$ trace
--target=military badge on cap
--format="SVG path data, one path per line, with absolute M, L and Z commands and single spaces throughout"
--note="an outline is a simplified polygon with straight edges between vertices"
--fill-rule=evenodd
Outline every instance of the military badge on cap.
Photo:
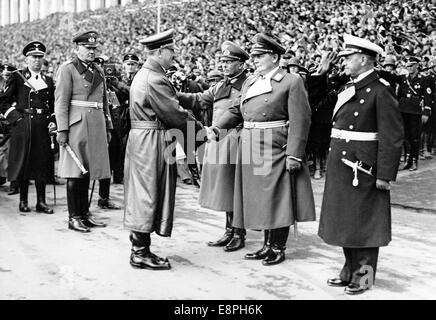
M 0 71 L 3 72 L 3 71 L 12 72 L 16 70 L 16 68 L 15 67 L 11 65 L 6 63 L 7 64 L 0 64 Z
M 176 49 L 173 36 L 174 36 L 175 29 L 172 29 L 165 31 L 148 37 L 141 40 L 140 41 L 141 44 L 145 45 L 145 46 L 149 51 L 163 48 Z
M 73 39 L 74 40 L 72 41 L 78 45 L 82 45 L 89 48 L 93 48 L 97 47 L 97 43 L 98 33 L 95 31 L 88 31 L 86 32 L 77 34 Z
M 230 41 L 224 41 L 222 45 L 221 46 L 222 54 L 221 59 L 224 60 L 234 60 L 245 61 L 249 59 L 249 54 L 236 44 Z
M 26 56 L 44 56 L 46 51 L 46 47 L 45 46 L 42 42 L 36 41 L 32 41 L 25 46 L 23 50 L 23 55 Z
M 126 54 L 123 58 L 123 62 L 126 63 L 130 62 L 135 63 L 139 63 L 139 59 L 137 55 L 133 54 Z
M 253 38 L 252 41 L 254 44 L 252 48 L 251 53 L 253 55 L 258 55 L 266 53 L 275 53 L 281 55 L 285 53 L 286 49 L 281 45 L 280 45 L 278 41 L 274 39 L 273 38 L 261 33 L 257 33 Z

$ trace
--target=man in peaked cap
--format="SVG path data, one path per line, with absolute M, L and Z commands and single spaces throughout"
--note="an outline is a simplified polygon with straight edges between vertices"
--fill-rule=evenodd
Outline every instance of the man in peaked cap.
M 301 77 L 279 68 L 280 57 L 286 50 L 274 39 L 264 34 L 257 34 L 254 38 L 251 53 L 256 69 L 256 75 L 247 79 L 241 90 L 240 104 L 234 105 L 220 117 L 211 129 L 215 133 L 222 129 L 230 129 L 242 122 L 235 174 L 235 186 L 233 227 L 264 231 L 264 244 L 260 250 L 246 254 L 244 259 L 261 260 L 264 266 L 279 264 L 285 260 L 285 250 L 290 226 L 297 221 L 315 221 L 314 202 L 309 173 L 304 155 L 310 124 L 310 110 L 307 94 Z M 259 160 L 259 154 L 265 155 Z M 265 161 L 259 165 L 260 160 Z
M 22 52 L 26 59 L 27 68 L 13 72 L 9 79 L 5 89 L 0 95 L 0 100 L 9 102 L 1 106 L 8 106 L 8 110 L 0 110 L 12 126 L 10 142 L 10 149 L 8 161 L 8 177 L 10 181 L 17 181 L 20 189 L 20 196 L 19 209 L 22 213 L 31 211 L 28 205 L 28 192 L 29 180 L 35 180 L 37 195 L 36 211 L 50 214 L 54 211 L 46 205 L 45 194 L 46 183 L 53 178 L 53 156 L 50 146 L 50 140 L 48 126 L 55 127 L 53 114 L 54 100 L 54 87 L 52 79 L 47 77 L 41 73 L 42 61 L 46 51 L 45 45 L 38 41 L 32 41 L 25 46 Z M 16 104 L 12 104 L 15 100 Z
M 212 141 L 206 145 L 203 166 L 199 200 L 200 206 L 214 210 L 226 212 L 225 233 L 219 240 L 207 242 L 208 246 L 221 247 L 227 252 L 239 250 L 245 246 L 245 236 L 246 232 L 244 228 L 233 227 L 233 208 L 235 169 L 235 162 L 240 128 L 235 128 L 227 133 L 224 139 L 218 141 Z M 210 88 L 203 93 L 189 94 L 179 93 L 180 104 L 185 108 L 204 113 L 208 115 L 202 117 L 206 123 L 214 125 L 221 115 L 232 107 L 240 104 L 240 92 L 243 84 L 247 77 L 245 67 L 245 61 L 249 59 L 249 54 L 232 41 L 225 41 L 221 46 L 221 63 L 225 79 Z
M 111 136 L 109 130 L 113 129 L 108 106 L 105 77 L 102 69 L 94 63 L 96 53 L 98 34 L 94 30 L 75 35 L 73 41 L 77 47 L 77 57 L 71 61 L 61 66 L 58 72 L 57 84 L 55 94 L 55 110 L 58 127 L 57 140 L 60 146 L 59 176 L 67 179 L 67 202 L 69 215 L 68 228 L 80 232 L 90 232 L 91 227 L 105 227 L 104 223 L 97 222 L 90 213 L 88 203 L 88 192 L 90 180 L 111 179 L 108 151 L 108 142 Z M 66 149 L 67 143 L 88 172 L 83 174 Z
M 326 174 L 326 180 L 318 234 L 328 244 L 342 247 L 345 258 L 345 264 L 338 278 L 328 279 L 327 284 L 336 287 L 345 287 L 345 293 L 352 295 L 361 294 L 371 287 L 374 282 L 378 259 L 379 247 L 388 245 L 391 239 L 390 182 L 395 180 L 401 154 L 403 135 L 403 128 L 397 102 L 387 81 L 380 78 L 373 68 L 378 55 L 382 54 L 383 49 L 370 41 L 346 34 L 344 38 L 345 48 L 338 55 L 344 58 L 345 72 L 351 79 L 346 89 L 339 93 L 333 116 L 333 125 Z
M 124 226 L 130 231 L 131 251 L 130 263 L 133 267 L 154 270 L 169 270 L 171 266 L 167 258 L 159 257 L 150 251 L 151 239 L 150 234 L 154 232 L 161 236 L 168 237 L 172 232 L 177 177 L 176 164 L 172 154 L 167 152 L 171 146 L 172 142 L 167 140 L 167 136 L 182 132 L 185 137 L 188 124 L 196 127 L 191 129 L 197 133 L 203 126 L 180 106 L 176 95 L 176 91 L 166 75 L 166 70 L 173 65 L 176 50 L 173 38 L 174 30 L 171 30 L 156 34 L 141 40 L 148 52 L 148 57 L 143 66 L 135 76 L 130 88 L 130 108 L 131 128 L 127 143 L 124 175 L 125 205 Z
M 111 142 L 110 150 L 111 164 L 114 166 L 113 171 L 113 182 L 116 184 L 123 184 L 125 151 L 128 135 L 130 128 L 129 105 L 129 96 L 130 86 L 134 76 L 138 70 L 139 62 L 138 56 L 132 53 L 130 53 L 123 56 L 122 75 L 119 77 L 112 76 L 107 78 L 109 91 L 110 90 L 115 93 L 119 103 L 117 106 L 112 106 L 111 111 L 114 129 L 113 133 L 115 133 Z
M 404 164 L 400 169 L 414 171 L 418 169 L 419 152 L 419 148 L 422 125 L 426 123 L 431 115 L 432 111 L 431 105 L 433 98 L 433 93 L 428 78 L 419 73 L 420 58 L 413 56 L 408 56 L 406 60 L 407 75 L 397 75 L 391 72 L 381 72 L 382 77 L 386 79 L 391 83 L 398 84 L 398 95 L 399 107 L 403 120 L 405 135 L 405 142 L 404 146 L 405 154 Z

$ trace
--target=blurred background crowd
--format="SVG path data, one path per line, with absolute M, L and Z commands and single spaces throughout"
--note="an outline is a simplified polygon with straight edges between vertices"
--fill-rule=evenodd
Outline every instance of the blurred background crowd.
M 422 60 L 422 69 L 428 67 L 432 58 L 436 56 L 436 0 L 378 1 L 340 1 L 272 0 L 260 1 L 238 0 L 190 1 L 163 1 L 161 29 L 175 28 L 178 32 L 177 41 L 180 48 L 179 61 L 186 73 L 206 77 L 208 72 L 218 67 L 220 43 L 225 40 L 231 40 L 249 50 L 251 37 L 260 31 L 278 37 L 282 44 L 294 52 L 304 66 L 311 70 L 320 59 L 323 51 L 336 49 L 341 46 L 343 33 L 348 33 L 367 38 L 381 45 L 388 55 L 395 56 L 401 69 L 402 57 L 406 55 L 419 56 Z M 43 41 L 48 48 L 47 57 L 54 68 L 74 56 L 74 47 L 71 41 L 73 35 L 79 31 L 93 29 L 101 33 L 101 54 L 106 56 L 114 62 L 120 62 L 125 53 L 135 53 L 145 59 L 139 39 L 156 32 L 157 16 L 154 1 L 149 1 L 104 9 L 75 13 L 59 13 L 53 14 L 42 20 L 10 25 L 0 28 L 1 49 L 0 54 L 0 62 L 7 62 L 19 67 L 24 60 L 21 51 L 25 44 L 36 39 Z

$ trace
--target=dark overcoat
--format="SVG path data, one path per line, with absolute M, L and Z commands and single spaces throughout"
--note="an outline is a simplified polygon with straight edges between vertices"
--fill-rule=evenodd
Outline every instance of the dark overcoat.
M 247 96 L 247 90 L 256 81 L 255 77 L 247 79 L 242 88 L 240 108 L 233 107 L 217 121 L 217 127 L 222 128 L 233 127 L 242 121 L 257 122 L 267 122 L 280 120 L 289 121 L 288 126 L 265 129 L 241 129 L 235 176 L 234 214 L 233 227 L 260 230 L 281 228 L 294 224 L 295 218 L 299 221 L 315 221 L 315 213 L 313 193 L 308 169 L 305 160 L 305 150 L 309 131 L 311 114 L 306 91 L 303 81 L 299 75 L 287 73 L 280 69 L 272 75 L 270 83 L 250 96 Z M 302 160 L 302 170 L 295 174 L 296 194 L 296 203 L 292 204 L 291 185 L 291 175 L 286 169 L 286 159 L 289 155 Z
M 89 172 L 90 180 L 97 180 L 111 177 L 109 160 L 107 134 L 107 130 L 113 129 L 108 106 L 105 80 L 102 69 L 96 66 L 93 72 L 89 71 L 77 57 L 75 59 L 59 68 L 55 96 L 55 112 L 57 121 L 58 131 L 68 131 L 68 143 L 80 161 Z M 80 178 L 82 173 L 71 157 L 64 148 L 60 148 L 59 168 L 58 175 L 64 178 Z M 71 100 L 99 103 L 103 105 L 103 109 L 73 106 Z
M 125 206 L 124 225 L 127 229 L 138 232 L 148 233 L 155 232 L 162 236 L 170 236 L 172 231 L 174 211 L 177 175 L 174 151 L 175 143 L 171 141 L 169 129 L 177 128 L 182 132 L 187 132 L 187 122 L 192 121 L 198 131 L 202 125 L 194 119 L 187 111 L 180 107 L 175 90 L 160 64 L 150 57 L 136 75 L 131 85 L 130 92 L 130 108 L 131 128 L 127 144 L 124 168 L 124 184 Z M 144 128 L 144 121 L 151 121 L 159 123 L 159 128 Z
M 231 129 L 224 138 L 217 141 L 211 141 L 206 144 L 205 152 L 203 160 L 203 165 L 199 198 L 199 204 L 203 207 L 219 211 L 233 211 L 234 185 L 236 158 L 238 143 L 239 129 Z M 212 125 L 214 125 L 221 115 L 231 107 L 239 105 L 242 85 L 246 78 L 246 72 L 242 72 L 236 77 L 227 81 L 222 81 L 202 93 L 191 94 L 179 93 L 179 99 L 182 106 L 189 109 L 200 110 L 212 109 Z
M 358 132 L 378 132 L 378 141 L 360 141 L 332 138 L 330 145 L 330 152 L 328 157 L 326 179 L 318 234 L 327 244 L 345 247 L 358 248 L 387 246 L 391 239 L 391 219 L 390 192 L 378 190 L 376 186 L 376 179 L 394 181 L 396 177 L 403 143 L 403 126 L 398 104 L 387 81 L 379 78 L 377 72 L 373 72 L 355 84 L 355 93 L 347 96 L 344 92 L 339 94 L 333 117 L 333 128 Z M 373 168 L 373 176 L 361 172 L 357 172 L 358 186 L 352 186 L 354 175 L 353 170 L 342 162 L 343 158 L 353 162 L 361 161 L 366 169 Z
M 8 180 L 13 181 L 28 179 L 46 181 L 52 178 L 53 172 L 53 155 L 50 145 L 50 137 L 48 131 L 48 124 L 54 120 L 53 114 L 54 106 L 54 87 L 53 80 L 49 77 L 41 75 L 42 80 L 46 83 L 46 88 L 35 91 L 25 82 L 23 78 L 28 79 L 32 76 L 28 68 L 19 71 L 23 77 L 14 72 L 8 82 L 3 93 L 0 93 L 0 100 L 9 101 L 9 103 L 2 104 L 10 108 L 7 110 L 0 110 L 1 113 L 7 114 L 7 120 L 12 125 L 9 149 L 8 166 Z

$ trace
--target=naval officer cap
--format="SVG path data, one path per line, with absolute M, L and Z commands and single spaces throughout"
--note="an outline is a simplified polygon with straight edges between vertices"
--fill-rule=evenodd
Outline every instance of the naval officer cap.
M 257 33 L 252 39 L 252 42 L 255 44 L 252 46 L 251 53 L 253 55 L 260 55 L 266 53 L 275 53 L 280 55 L 285 54 L 286 50 L 283 46 L 279 44 L 279 42 L 274 39 L 273 38 L 261 33 Z
M 249 55 L 246 51 L 241 48 L 236 44 L 230 41 L 226 41 L 222 44 L 221 49 L 222 53 L 221 60 L 234 60 L 245 61 L 249 59 Z
M 139 57 L 137 55 L 133 54 L 126 54 L 123 58 L 123 62 L 126 63 L 131 62 L 135 63 L 139 63 Z
M 32 41 L 25 46 L 22 53 L 23 53 L 24 56 L 44 56 L 46 51 L 46 47 L 45 46 L 42 42 L 36 41 Z
M 145 38 L 141 40 L 140 39 L 140 43 L 144 45 L 148 51 L 164 48 L 172 49 L 176 49 L 174 41 L 174 29 L 170 29 L 170 30 L 165 31 Z
M 88 31 L 86 32 L 80 33 L 76 35 L 73 39 L 73 43 L 75 43 L 78 45 L 82 45 L 88 48 L 96 48 L 98 44 L 97 40 L 99 36 L 97 32 L 95 31 Z
M 6 71 L 8 72 L 12 72 L 16 70 L 17 69 L 13 66 L 7 63 L 3 64 L 0 64 L 0 72 Z
M 344 42 L 345 46 L 344 50 L 339 53 L 338 57 L 348 56 L 357 53 L 365 54 L 371 56 L 375 57 L 383 54 L 383 49 L 379 46 L 366 39 L 361 38 L 348 34 L 344 34 Z

